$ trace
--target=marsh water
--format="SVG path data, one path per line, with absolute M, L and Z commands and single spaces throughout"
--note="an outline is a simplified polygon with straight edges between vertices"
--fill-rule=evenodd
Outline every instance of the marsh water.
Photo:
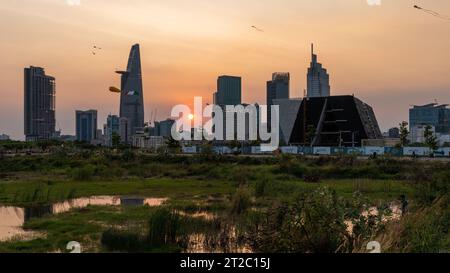
M 83 198 L 79 198 L 53 204 L 27 207 L 0 206 L 0 242 L 14 238 L 20 238 L 25 239 L 32 238 L 37 235 L 35 232 L 27 231 L 23 230 L 23 225 L 32 218 L 39 218 L 44 216 L 64 213 L 72 210 L 86 207 L 90 205 L 101 206 L 142 206 L 147 205 L 153 207 L 162 205 L 168 198 L 149 198 L 131 197 L 109 196 L 92 196 L 94 197 Z

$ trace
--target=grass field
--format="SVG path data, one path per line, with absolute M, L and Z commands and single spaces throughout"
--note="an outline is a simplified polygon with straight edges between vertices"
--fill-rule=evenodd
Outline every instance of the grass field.
M 0 205 L 30 207 L 59 202 L 75 198 L 106 195 L 119 196 L 169 198 L 163 207 L 173 211 L 198 212 L 210 212 L 217 216 L 217 220 L 199 219 L 161 214 L 158 208 L 144 206 L 134 207 L 90 206 L 56 215 L 50 215 L 25 221 L 23 229 L 36 232 L 41 235 L 28 240 L 19 239 L 0 242 L 0 252 L 64 252 L 68 240 L 82 243 L 84 251 L 98 252 L 115 250 L 121 251 L 170 252 L 183 251 L 185 246 L 178 238 L 200 232 L 210 232 L 218 235 L 226 227 L 236 226 L 246 237 L 259 231 L 250 231 L 253 226 L 264 227 L 264 219 L 268 219 L 281 208 L 296 208 L 298 203 L 324 189 L 331 192 L 337 198 L 328 210 L 341 206 L 342 216 L 330 215 L 326 217 L 339 217 L 334 220 L 328 219 L 333 223 L 348 216 L 350 211 L 372 206 L 381 207 L 397 201 L 401 195 L 407 195 L 411 208 L 423 209 L 424 196 L 447 195 L 447 165 L 443 163 L 418 163 L 414 166 L 407 162 L 400 162 L 390 159 L 362 161 L 347 157 L 334 159 L 319 158 L 315 160 L 282 156 L 274 159 L 198 157 L 144 157 L 124 153 L 116 156 L 95 154 L 66 157 L 55 156 L 26 158 L 22 157 L 3 159 L 0 169 Z M 150 243 L 149 235 L 153 214 L 167 226 L 158 236 L 168 238 L 166 232 L 177 234 L 177 239 L 163 244 Z M 442 186 L 436 189 L 428 187 L 420 188 L 416 182 L 420 179 L 443 182 L 444 190 L 441 194 Z M 317 203 L 312 209 L 318 209 L 322 205 L 321 196 L 305 204 Z M 443 229 L 435 232 L 448 233 L 448 226 L 444 220 Z M 441 176 L 431 179 L 426 176 L 427 171 Z M 368 238 L 380 235 L 374 229 Z M 397 246 L 390 251 L 403 251 Z M 302 238 L 299 244 L 305 244 Z

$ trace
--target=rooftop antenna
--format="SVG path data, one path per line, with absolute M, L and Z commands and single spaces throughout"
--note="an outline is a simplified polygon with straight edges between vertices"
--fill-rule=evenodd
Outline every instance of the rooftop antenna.
M 151 123 L 155 124 L 153 123 L 154 117 L 154 110 L 151 111 L 150 119 L 150 123 Z
M 156 107 L 155 111 L 154 120 L 154 124 L 156 122 L 158 110 Z
M 317 57 L 314 53 L 314 43 L 311 43 L 311 61 L 314 66 L 317 62 Z

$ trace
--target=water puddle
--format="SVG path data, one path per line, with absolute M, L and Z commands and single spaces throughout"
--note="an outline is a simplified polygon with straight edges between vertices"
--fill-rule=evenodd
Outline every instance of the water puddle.
M 195 213 L 190 212 L 180 211 L 175 211 L 181 216 L 182 216 L 194 218 L 201 218 L 205 220 L 210 221 L 217 219 L 217 215 L 213 213 L 209 212 L 193 212 Z
M 242 253 L 246 254 L 253 253 L 253 251 L 250 246 L 241 240 L 238 235 L 235 227 L 231 226 L 228 231 L 223 230 L 218 236 L 210 235 L 202 233 L 197 233 L 189 235 L 188 242 L 188 246 L 185 253 L 194 253 L 192 254 L 201 253 Z
M 168 199 L 166 198 L 150 198 L 130 197 L 108 196 L 94 196 L 96 197 L 79 198 L 49 205 L 36 206 L 23 208 L 7 206 L 0 206 L 0 241 L 4 241 L 19 237 L 22 240 L 27 240 L 32 239 L 37 236 L 37 232 L 25 231 L 22 227 L 26 222 L 33 218 L 39 218 L 47 215 L 64 213 L 76 209 L 84 208 L 88 206 L 146 206 L 154 207 L 163 205 Z

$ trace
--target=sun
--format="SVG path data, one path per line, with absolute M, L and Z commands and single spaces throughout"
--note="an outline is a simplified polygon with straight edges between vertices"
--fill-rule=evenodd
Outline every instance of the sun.
M 189 114 L 188 117 L 189 120 L 193 120 L 194 119 L 194 115 L 193 114 Z

